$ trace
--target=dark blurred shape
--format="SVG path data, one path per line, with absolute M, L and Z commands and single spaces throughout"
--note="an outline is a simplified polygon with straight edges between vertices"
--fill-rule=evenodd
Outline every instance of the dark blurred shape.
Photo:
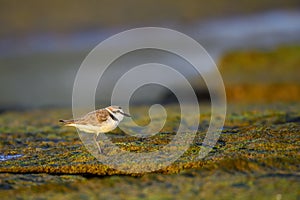
M 210 102 L 210 95 L 207 89 L 203 88 L 202 89 L 198 88 L 194 88 L 194 91 L 197 98 L 199 102 Z M 173 104 L 178 102 L 178 101 L 175 95 L 171 92 L 168 92 L 162 95 L 161 94 L 162 104 Z M 188 99 L 188 96 L 187 97 Z

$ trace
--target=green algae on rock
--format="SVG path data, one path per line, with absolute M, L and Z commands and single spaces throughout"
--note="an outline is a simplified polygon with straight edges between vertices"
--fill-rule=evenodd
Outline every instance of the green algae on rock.
M 156 173 L 161 173 L 168 174 L 177 173 L 182 170 L 192 168 L 221 169 L 246 172 L 270 170 L 271 166 L 278 170 L 294 171 L 300 170 L 296 167 L 299 160 L 297 154 L 299 150 L 299 134 L 300 130 L 299 119 L 300 113 L 281 110 L 272 110 L 261 112 L 257 109 L 240 113 L 233 112 L 228 114 L 224 129 L 219 141 L 205 159 L 201 160 L 196 160 L 198 153 L 201 148 L 208 148 L 201 145 L 206 132 L 206 120 L 209 120 L 210 115 L 205 114 L 201 117 L 204 124 L 199 124 L 200 128 L 194 142 L 186 152 L 174 163 L 166 168 L 161 169 Z M 3 155 L 12 155 L 16 154 L 25 155 L 19 158 L 1 161 L 0 173 L 38 173 L 61 174 L 82 174 L 109 175 L 128 174 L 128 173 L 109 168 L 96 160 L 84 147 L 78 137 L 74 129 L 64 128 L 58 127 L 55 118 L 51 120 L 40 117 L 36 120 L 35 116 L 44 111 L 37 111 L 22 113 L 5 113 L 0 116 L 0 120 L 5 121 L 8 116 L 11 120 L 11 115 L 14 115 L 14 120 L 7 123 L 0 136 L 1 140 L 0 144 Z M 121 148 L 128 151 L 141 152 L 158 149 L 167 144 L 176 132 L 162 132 L 150 138 L 143 139 L 130 136 L 129 137 L 119 129 L 113 134 L 109 134 L 110 139 Z M 15 126 L 17 124 L 24 127 L 27 125 L 31 127 L 30 129 L 20 129 Z M 163 130 L 172 130 L 172 124 L 168 124 Z M 47 111 L 50 115 L 61 114 L 57 111 Z M 30 117 L 34 117 L 33 122 L 30 121 Z M 35 129 L 31 122 L 37 127 Z M 135 176 L 140 174 L 129 174 Z

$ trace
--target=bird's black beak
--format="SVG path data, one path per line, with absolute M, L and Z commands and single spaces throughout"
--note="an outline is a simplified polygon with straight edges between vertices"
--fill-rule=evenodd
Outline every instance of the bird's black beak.
M 123 112 L 120 113 L 127 117 L 132 117 L 128 114 Z

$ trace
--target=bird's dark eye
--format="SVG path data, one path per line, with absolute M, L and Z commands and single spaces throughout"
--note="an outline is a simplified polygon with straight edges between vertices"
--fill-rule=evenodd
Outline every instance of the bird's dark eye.
M 122 109 L 120 106 L 117 108 Z

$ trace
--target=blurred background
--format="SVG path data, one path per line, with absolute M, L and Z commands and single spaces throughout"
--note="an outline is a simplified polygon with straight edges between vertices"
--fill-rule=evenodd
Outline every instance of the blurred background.
M 87 54 L 99 43 L 108 37 L 127 29 L 146 26 L 157 26 L 174 29 L 190 36 L 199 42 L 207 50 L 219 67 L 223 76 L 229 101 L 261 102 L 284 101 L 297 101 L 300 96 L 299 82 L 300 62 L 300 0 L 270 0 L 240 1 L 230 0 L 224 1 L 212 0 L 208 1 L 202 0 L 173 1 L 169 0 L 158 1 L 118 0 L 111 1 L 107 0 L 89 1 L 72 0 L 60 1 L 56 0 L 48 1 L 29 0 L 25 1 L 9 0 L 0 0 L 0 7 L 0 82 L 0 110 L 48 107 L 62 107 L 71 106 L 73 82 L 81 63 Z M 99 83 L 99 89 L 96 97 L 100 104 L 109 104 L 109 95 L 114 83 L 109 81 L 118 74 L 118 70 L 133 63 L 138 64 L 142 62 L 159 61 L 182 69 L 182 73 L 193 82 L 194 71 L 176 58 L 166 54 L 162 56 L 158 51 L 143 51 L 123 59 L 112 66 L 103 83 Z M 156 88 L 153 93 L 156 99 L 160 97 L 163 102 L 173 102 L 172 98 L 168 92 L 161 88 Z M 152 101 L 143 89 L 137 91 L 137 102 Z M 201 85 L 194 84 L 199 96 L 206 98 L 206 94 Z M 175 79 L 169 83 L 178 84 Z

